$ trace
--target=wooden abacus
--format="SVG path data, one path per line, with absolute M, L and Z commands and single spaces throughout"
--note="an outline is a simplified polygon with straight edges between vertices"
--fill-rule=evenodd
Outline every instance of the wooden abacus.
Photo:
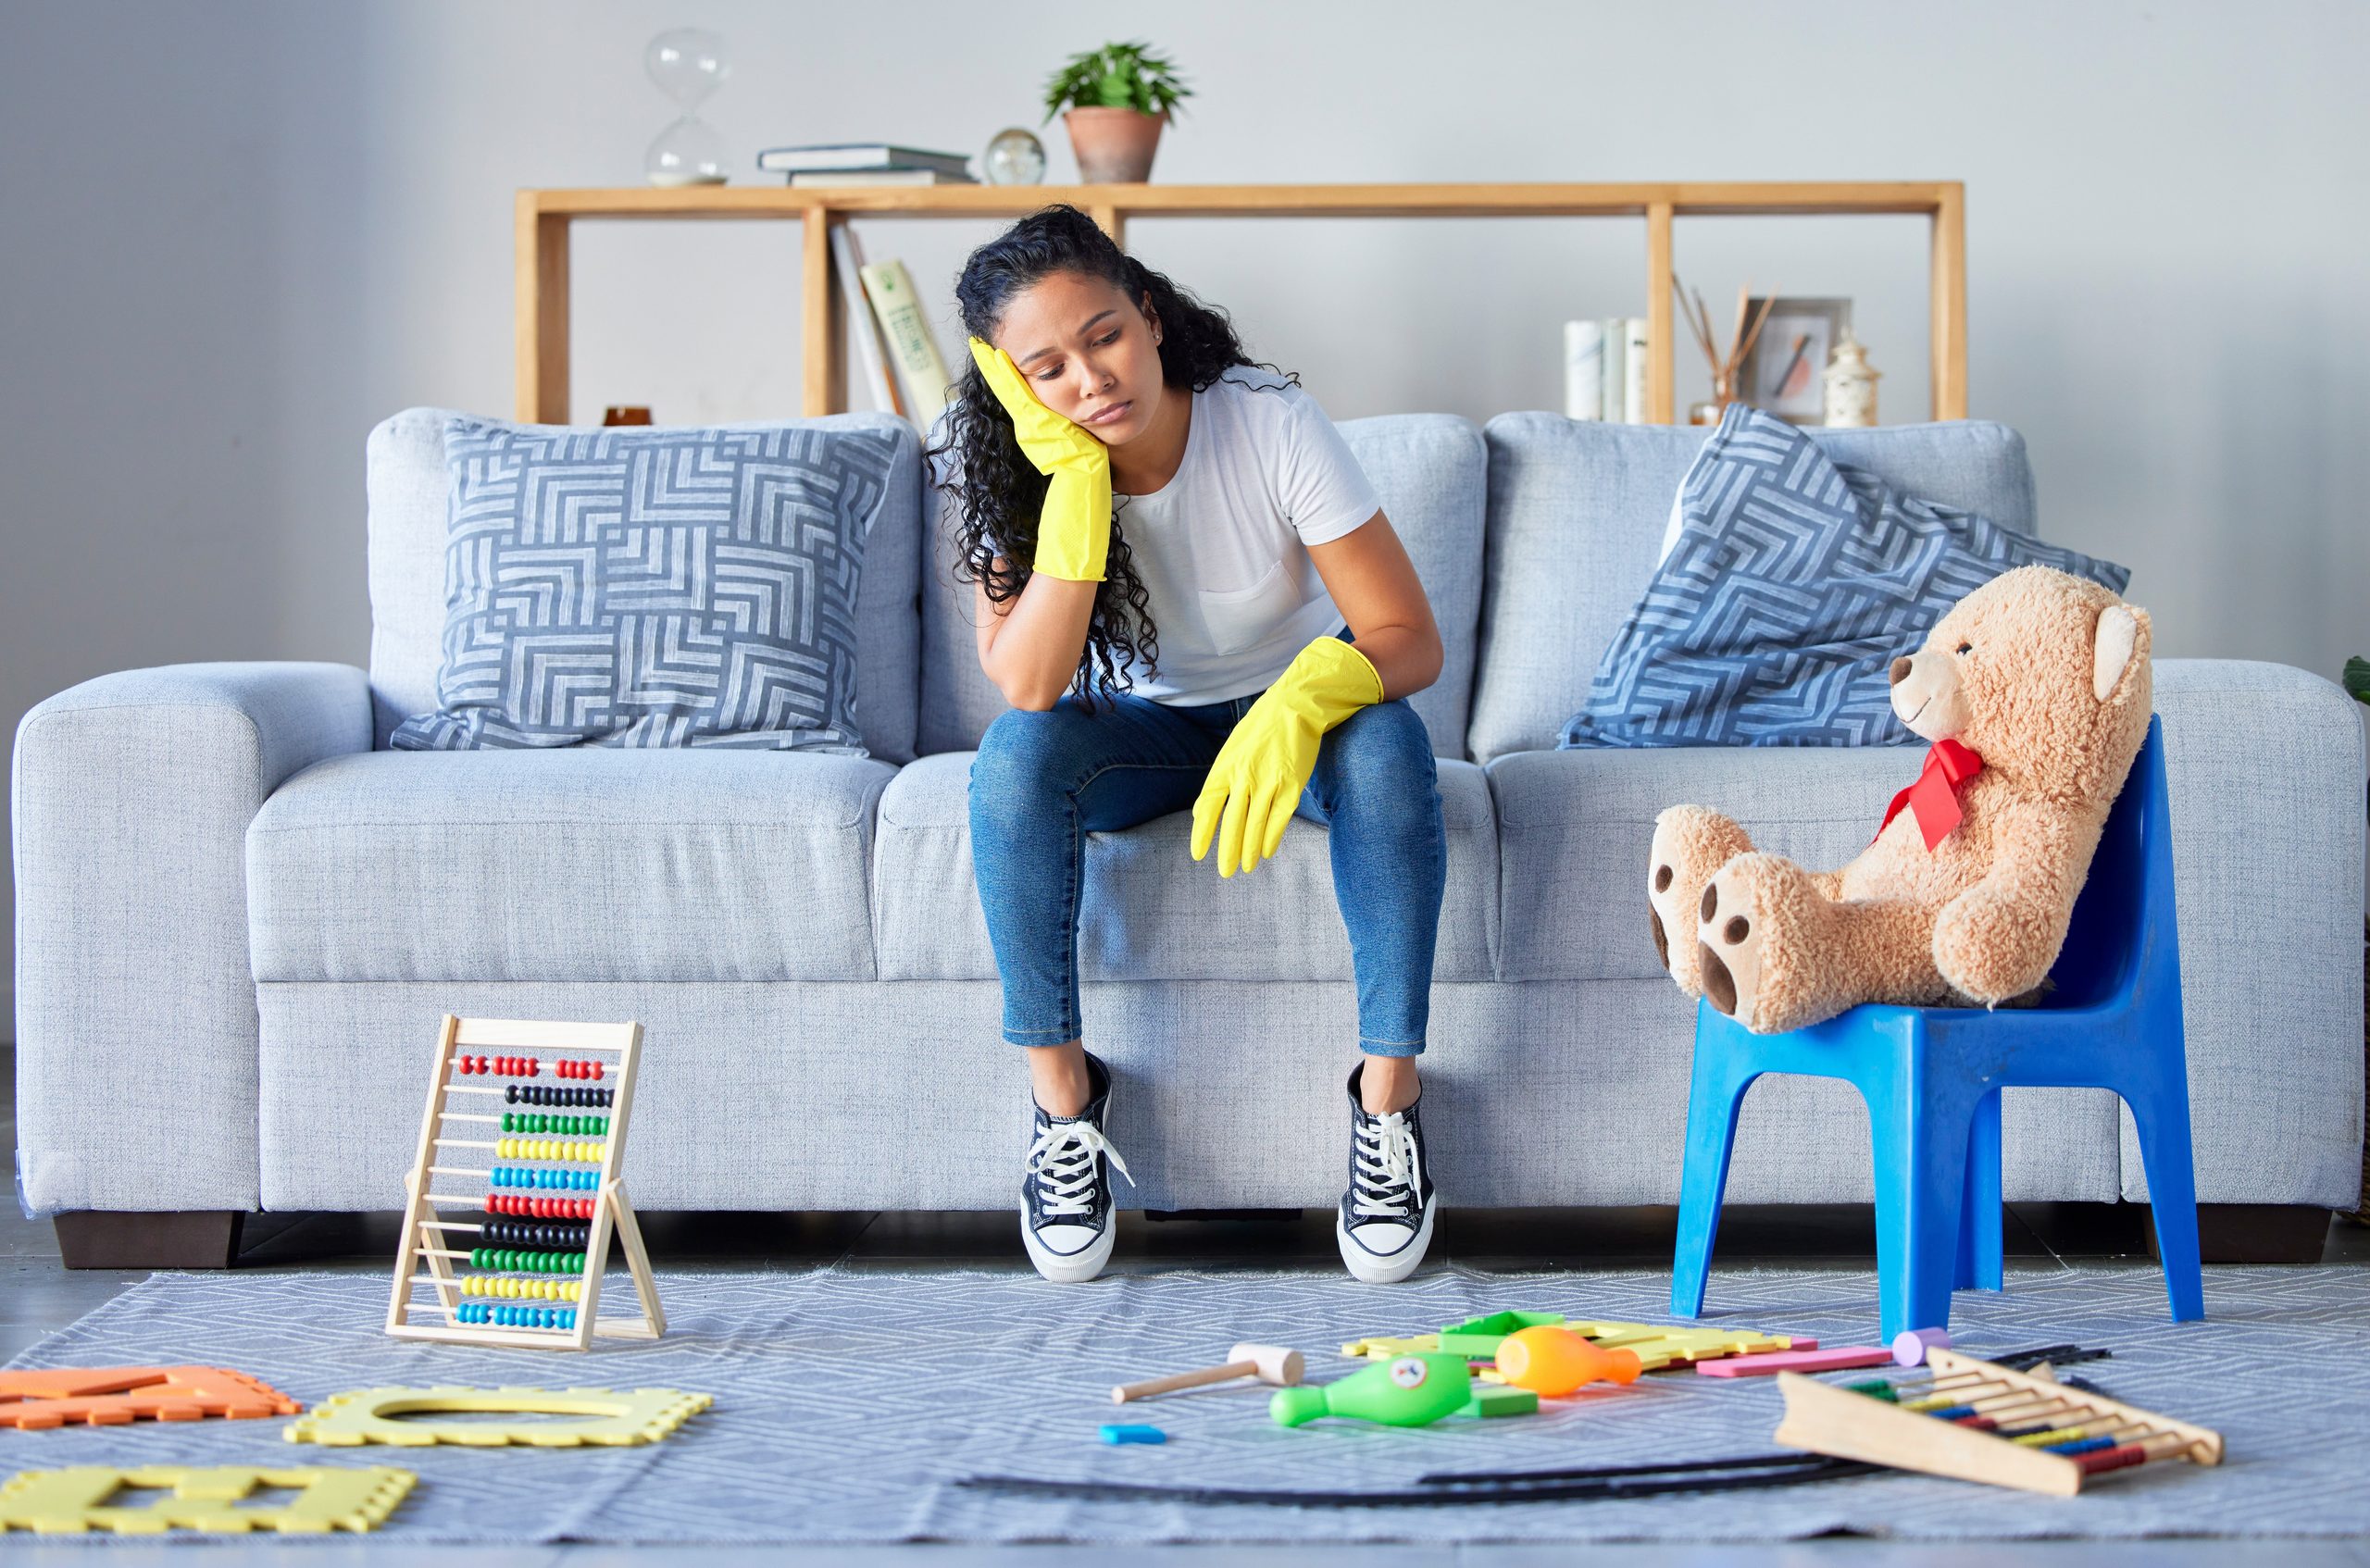
M 619 1174 L 641 1048 L 641 1026 L 461 1018 L 448 1014 L 443 1019 L 414 1168 L 406 1178 L 406 1204 L 386 1330 L 408 1338 L 551 1349 L 588 1349 L 594 1336 L 656 1338 L 667 1327 L 643 1243 Z M 613 1234 L 640 1300 L 640 1318 L 600 1318 L 601 1286 Z M 447 1164 L 447 1151 L 490 1151 L 488 1165 Z M 502 1109 L 505 1106 L 554 1106 L 599 1112 L 590 1116 Z M 489 1125 L 502 1136 L 480 1138 L 457 1124 Z M 475 1220 L 446 1218 L 446 1208 L 475 1209 Z M 477 1097 L 491 1096 L 497 1114 L 477 1114 Z M 455 1248 L 455 1237 L 479 1238 L 490 1245 Z M 454 1191 L 455 1182 L 488 1186 L 481 1193 Z M 540 1236 L 551 1244 L 493 1245 Z M 481 1271 L 463 1276 L 455 1263 Z M 424 1288 L 434 1300 L 414 1300 Z
M 2076 1496 L 2090 1475 L 2175 1459 L 2208 1465 L 2220 1462 L 2224 1445 L 2219 1434 L 2058 1383 L 2047 1364 L 2022 1374 L 1952 1350 L 1934 1349 L 1926 1357 L 1933 1376 L 1913 1382 L 1831 1385 L 1790 1372 L 1777 1375 L 1787 1408 L 1775 1440 L 1820 1454 L 2060 1496 Z

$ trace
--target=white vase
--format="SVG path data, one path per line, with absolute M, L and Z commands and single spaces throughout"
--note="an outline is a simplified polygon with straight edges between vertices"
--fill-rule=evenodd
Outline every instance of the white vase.
M 1865 348 L 1846 327 L 1834 349 L 1830 365 L 1823 371 L 1824 421 L 1827 426 L 1865 427 L 1877 425 L 1877 381 L 1882 373 L 1868 366 Z

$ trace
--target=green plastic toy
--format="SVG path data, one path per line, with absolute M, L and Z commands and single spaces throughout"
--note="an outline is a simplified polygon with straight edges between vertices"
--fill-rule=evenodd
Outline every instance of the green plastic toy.
M 1540 1312 L 1502 1311 L 1441 1327 L 1438 1350 L 1470 1359 L 1492 1359 L 1501 1341 L 1508 1335 L 1528 1327 L 1565 1324 L 1565 1313 Z
M 1408 1354 L 1374 1365 L 1327 1385 L 1279 1388 L 1270 1399 L 1271 1416 L 1278 1425 L 1291 1428 L 1328 1415 L 1349 1417 L 1396 1426 L 1421 1426 L 1465 1410 L 1472 1402 L 1473 1388 L 1465 1358 L 1448 1353 Z

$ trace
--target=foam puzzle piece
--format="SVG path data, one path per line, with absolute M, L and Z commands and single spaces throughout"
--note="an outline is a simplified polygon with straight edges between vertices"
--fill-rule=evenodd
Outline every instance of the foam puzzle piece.
M 1539 1407 L 1539 1397 L 1534 1390 L 1498 1384 L 1475 1387 L 1466 1404 L 1459 1413 L 1482 1418 L 1494 1418 L 1535 1413 Z
M 656 1441 L 674 1432 L 692 1415 L 712 1405 L 712 1396 L 662 1388 L 619 1391 L 602 1388 L 540 1389 L 531 1388 L 389 1387 L 337 1394 L 283 1429 L 285 1439 L 343 1448 L 372 1443 L 413 1447 L 444 1444 L 475 1447 L 525 1446 L 530 1447 L 629 1446 Z M 436 1413 L 576 1415 L 589 1419 L 566 1425 L 531 1420 L 514 1424 L 402 1420 L 398 1416 Z
M 1628 1349 L 1639 1355 L 1642 1372 L 1730 1356 L 1774 1351 L 1815 1350 L 1818 1341 L 1811 1337 L 1765 1334 L 1751 1330 L 1668 1327 L 1630 1323 L 1567 1319 L 1553 1313 L 1500 1313 L 1453 1325 L 1442 1333 L 1402 1338 L 1369 1336 L 1342 1343 L 1342 1354 L 1367 1360 L 1389 1360 L 1403 1354 L 1441 1351 L 1478 1356 L 1495 1352 L 1494 1338 L 1489 1352 L 1448 1350 L 1447 1339 L 1481 1331 L 1476 1327 L 1497 1319 L 1554 1321 L 1606 1349 Z M 1494 1336 L 1498 1338 L 1531 1323 L 1511 1321 Z M 1477 1375 L 1488 1382 L 1503 1383 L 1486 1366 Z
M 1527 1327 L 1565 1325 L 1565 1313 L 1541 1312 L 1503 1311 L 1442 1326 L 1437 1338 L 1440 1351 L 1484 1360 L 1493 1356 L 1500 1342 L 1508 1335 Z
M 190 1421 L 211 1417 L 250 1419 L 295 1414 L 303 1408 L 301 1403 L 249 1375 L 213 1366 L 78 1368 L 0 1372 L 0 1426 L 42 1431 L 79 1423 L 94 1426 L 126 1425 L 141 1419 Z
M 1367 1337 L 1346 1342 L 1341 1347 L 1342 1355 L 1360 1359 L 1388 1361 L 1403 1355 L 1432 1352 L 1440 1350 L 1440 1335 L 1423 1334 L 1406 1338 Z
M 19 1528 L 44 1534 L 80 1534 L 105 1529 L 119 1535 L 159 1535 L 175 1528 L 224 1533 L 272 1530 L 284 1534 L 325 1534 L 340 1529 L 360 1533 L 384 1522 L 417 1483 L 413 1473 L 394 1468 L 290 1468 L 156 1466 L 132 1469 L 89 1467 L 22 1472 L 0 1486 L 0 1533 Z M 136 1507 L 113 1507 L 107 1501 L 125 1487 L 169 1489 L 170 1495 Z M 239 1506 L 259 1487 L 295 1489 L 300 1495 L 281 1506 L 260 1508 Z

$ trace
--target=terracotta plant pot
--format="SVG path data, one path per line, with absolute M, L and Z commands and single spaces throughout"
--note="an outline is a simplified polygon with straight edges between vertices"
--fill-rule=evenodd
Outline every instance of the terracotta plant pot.
M 1082 182 L 1141 182 L 1148 179 L 1160 135 L 1168 117 L 1166 112 L 1154 116 L 1127 107 L 1088 106 L 1067 109 L 1064 114 Z

